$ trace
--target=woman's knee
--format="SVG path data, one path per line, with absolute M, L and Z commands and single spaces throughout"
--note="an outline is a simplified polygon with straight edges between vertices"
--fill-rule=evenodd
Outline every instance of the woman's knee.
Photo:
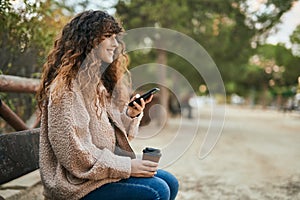
M 153 177 L 152 179 L 153 181 L 154 182 L 149 185 L 154 191 L 155 191 L 158 198 L 156 199 L 163 200 L 169 200 L 170 198 L 170 194 L 171 192 L 168 184 L 163 180 L 157 177 Z
M 165 181 L 167 184 L 170 190 L 171 199 L 174 199 L 176 196 L 178 192 L 179 187 L 179 183 L 176 177 L 170 173 L 166 171 L 162 170 L 158 170 L 158 173 L 157 171 L 156 177 L 157 177 Z

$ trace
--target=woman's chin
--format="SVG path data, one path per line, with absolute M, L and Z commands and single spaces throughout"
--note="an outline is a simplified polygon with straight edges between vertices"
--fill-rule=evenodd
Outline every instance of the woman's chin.
M 113 59 L 107 59 L 102 61 L 107 64 L 111 64 L 113 61 Z

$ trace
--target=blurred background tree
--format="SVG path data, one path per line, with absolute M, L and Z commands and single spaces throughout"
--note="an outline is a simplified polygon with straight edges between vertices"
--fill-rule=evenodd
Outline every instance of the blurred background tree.
M 300 25 L 298 25 L 296 29 L 294 31 L 292 35 L 290 36 L 292 45 L 292 50 L 294 53 L 295 54 L 299 56 L 300 56 Z

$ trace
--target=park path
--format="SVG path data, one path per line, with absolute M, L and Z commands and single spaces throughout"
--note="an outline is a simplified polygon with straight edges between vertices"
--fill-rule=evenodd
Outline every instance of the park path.
M 170 149 L 174 149 L 174 154 L 178 154 L 178 149 L 183 150 L 180 141 L 188 148 L 179 159 L 173 160 L 163 158 L 162 163 L 167 160 L 169 164 L 165 169 L 170 171 L 178 177 L 180 181 L 181 187 L 178 199 L 281 199 L 300 199 L 300 114 L 296 113 L 284 113 L 272 110 L 251 109 L 231 106 L 226 106 L 225 121 L 221 136 L 212 152 L 203 160 L 199 160 L 199 150 L 211 120 L 210 111 L 209 107 L 204 107 L 199 110 L 200 118 L 195 118 L 191 119 L 181 118 L 170 119 L 167 126 L 157 127 L 155 120 L 147 126 L 141 128 L 140 133 L 137 138 L 133 143 L 134 148 L 139 153 L 144 146 L 152 146 L 161 148 L 167 152 L 162 152 L 170 157 Z M 179 127 L 186 131 L 178 133 Z M 192 139 L 192 143 L 186 141 Z M 197 134 L 193 135 L 196 129 Z

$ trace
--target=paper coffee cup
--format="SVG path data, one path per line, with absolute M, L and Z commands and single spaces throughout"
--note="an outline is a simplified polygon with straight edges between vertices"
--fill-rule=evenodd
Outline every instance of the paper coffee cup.
M 158 163 L 162 154 L 161 155 L 161 151 L 158 149 L 147 147 L 144 149 L 143 150 L 143 154 L 142 158 L 143 160 L 147 160 L 151 161 L 156 162 Z

